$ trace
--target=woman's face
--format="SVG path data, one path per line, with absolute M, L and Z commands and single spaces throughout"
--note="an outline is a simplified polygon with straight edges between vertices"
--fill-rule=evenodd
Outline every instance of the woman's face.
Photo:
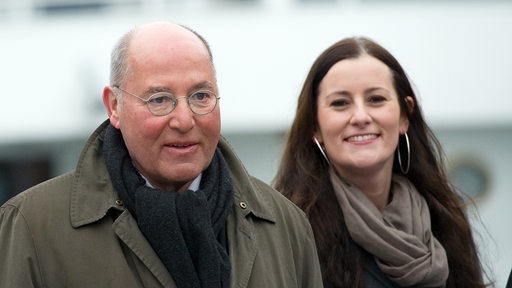
M 390 70 L 384 63 L 369 55 L 363 55 L 357 58 L 343 60 L 334 64 L 320 83 L 317 101 L 317 110 L 319 129 L 315 133 L 315 137 L 324 145 L 331 164 L 339 175 L 349 180 L 354 176 L 374 175 L 375 173 L 392 172 L 394 152 L 398 143 L 399 135 L 406 132 L 409 124 L 407 118 L 401 114 L 398 97 L 393 85 L 392 75 Z

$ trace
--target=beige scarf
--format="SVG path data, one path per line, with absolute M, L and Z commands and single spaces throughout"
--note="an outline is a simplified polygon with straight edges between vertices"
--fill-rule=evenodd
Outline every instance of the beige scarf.
M 347 227 L 352 238 L 355 242 L 375 257 L 378 267 L 393 281 L 402 286 L 427 287 L 445 287 L 449 272 L 447 257 L 444 249 L 437 239 L 432 235 L 429 208 L 426 201 L 406 178 L 398 175 L 393 176 L 391 189 L 392 200 L 383 211 L 379 211 L 373 203 L 357 188 L 343 182 L 331 168 L 330 177 L 338 202 L 342 209 Z

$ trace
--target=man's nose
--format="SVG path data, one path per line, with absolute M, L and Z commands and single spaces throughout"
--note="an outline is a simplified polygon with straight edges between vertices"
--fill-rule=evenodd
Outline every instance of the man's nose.
M 195 124 L 194 118 L 194 114 L 191 110 L 188 103 L 188 99 L 186 96 L 176 97 L 176 102 L 174 110 L 169 114 L 170 117 L 169 122 L 169 126 L 174 129 L 177 129 L 181 131 L 187 131 L 191 129 Z

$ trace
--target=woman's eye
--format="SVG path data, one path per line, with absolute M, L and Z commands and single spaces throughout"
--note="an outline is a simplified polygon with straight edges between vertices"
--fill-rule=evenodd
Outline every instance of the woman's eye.
M 342 107 L 348 104 L 348 101 L 344 99 L 335 99 L 337 100 L 333 100 L 330 104 L 330 106 L 338 107 Z
M 368 98 L 370 99 L 368 101 L 371 103 L 380 103 L 386 101 L 386 98 L 383 96 L 378 95 L 375 95 Z

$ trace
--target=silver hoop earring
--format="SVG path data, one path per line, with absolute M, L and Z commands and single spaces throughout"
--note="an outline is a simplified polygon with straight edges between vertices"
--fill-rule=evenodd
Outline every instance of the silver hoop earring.
M 409 172 L 410 164 L 410 145 L 407 133 L 404 134 L 405 137 L 407 149 L 407 163 L 405 169 L 403 166 L 401 158 L 400 146 L 400 142 L 399 140 L 398 146 L 398 150 L 397 150 L 399 165 L 402 173 L 405 175 Z
M 329 165 L 330 165 L 330 162 L 326 154 L 325 153 L 324 149 L 316 138 L 314 135 L 313 140 L 316 144 L 324 158 Z

